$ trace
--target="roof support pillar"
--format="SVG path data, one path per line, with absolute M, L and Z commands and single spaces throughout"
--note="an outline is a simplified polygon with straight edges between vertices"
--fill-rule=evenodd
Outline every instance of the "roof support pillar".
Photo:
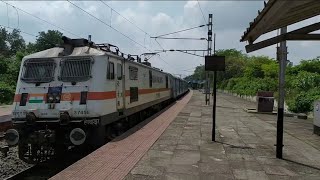
M 283 149 L 283 126 L 284 112 L 284 108 L 285 88 L 285 70 L 287 62 L 287 49 L 286 42 L 285 40 L 281 42 L 280 43 L 280 47 L 277 51 L 279 59 L 279 95 L 278 104 L 277 123 L 277 133 L 276 152 L 276 157 L 280 159 L 282 159 Z M 283 27 L 282 29 L 281 27 L 281 33 L 282 35 L 287 33 L 287 27 Z

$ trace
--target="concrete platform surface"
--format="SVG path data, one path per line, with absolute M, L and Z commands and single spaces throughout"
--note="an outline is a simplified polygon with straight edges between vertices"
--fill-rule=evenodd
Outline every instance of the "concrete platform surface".
M 95 151 L 67 168 L 50 179 L 54 179 L 58 180 L 65 179 L 83 180 L 92 179 L 96 180 L 105 179 L 115 180 L 120 179 L 124 179 L 125 177 L 135 165 L 150 148 L 175 118 L 178 114 L 188 102 L 192 96 L 192 91 L 172 105 L 163 110 L 155 115 L 139 124 L 122 135 L 116 138 L 112 141 L 101 147 Z
M 254 114 L 243 111 L 243 108 L 255 107 L 254 103 L 229 95 L 219 93 L 217 97 L 217 123 L 216 142 L 211 142 L 212 114 L 212 106 L 205 106 L 204 95 L 198 91 L 194 91 L 192 98 L 175 119 L 160 137 L 144 155 L 125 178 L 126 180 L 155 179 L 181 180 L 216 179 L 252 179 L 256 180 L 273 179 L 320 179 L 320 136 L 314 135 L 312 131 L 313 125 L 311 120 L 304 120 L 291 117 L 285 117 L 284 130 L 284 147 L 283 160 L 275 158 L 276 128 L 276 115 L 262 114 Z

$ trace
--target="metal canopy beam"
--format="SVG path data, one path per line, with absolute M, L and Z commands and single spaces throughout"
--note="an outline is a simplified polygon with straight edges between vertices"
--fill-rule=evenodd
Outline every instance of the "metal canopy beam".
M 251 52 L 270 46 L 281 42 L 287 40 L 297 41 L 298 40 L 304 40 L 309 41 L 316 40 L 320 40 L 320 34 L 308 34 L 308 33 L 320 30 L 320 23 L 316 23 L 311 25 L 298 29 L 285 34 L 282 34 L 278 36 L 253 44 L 250 44 L 245 47 L 247 53 Z
M 252 43 L 263 34 L 276 30 L 307 19 L 315 16 L 320 15 L 320 0 L 305 0 L 301 1 L 295 0 L 297 1 L 281 0 L 269 0 L 265 5 L 264 9 L 260 12 L 258 10 L 258 15 L 250 25 L 247 29 L 243 36 L 242 36 L 240 41 L 249 41 L 249 43 Z
M 248 53 L 264 48 L 281 42 L 287 40 L 295 41 L 302 40 L 309 41 L 320 40 L 320 34 L 297 34 L 287 33 L 289 34 L 280 35 L 270 39 L 266 40 L 253 44 L 245 46 L 246 50 L 247 54 Z

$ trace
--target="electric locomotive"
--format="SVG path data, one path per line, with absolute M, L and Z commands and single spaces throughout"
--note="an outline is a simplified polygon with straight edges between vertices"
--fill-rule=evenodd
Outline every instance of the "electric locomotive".
M 12 146 L 18 145 L 19 158 L 26 162 L 31 163 L 43 162 L 49 159 L 71 147 L 80 146 L 99 146 L 105 143 L 107 139 L 112 139 L 132 121 L 132 117 L 150 108 L 158 108 L 187 92 L 188 88 L 187 82 L 151 66 L 150 62 L 142 62 L 138 55 L 136 59 L 129 55 L 125 57 L 116 46 L 109 44 L 96 44 L 89 39 L 71 39 L 63 37 L 63 44 L 56 47 L 32 54 L 24 57 L 22 61 L 15 94 L 12 115 L 13 128 L 7 131 L 5 137 L 8 144 Z

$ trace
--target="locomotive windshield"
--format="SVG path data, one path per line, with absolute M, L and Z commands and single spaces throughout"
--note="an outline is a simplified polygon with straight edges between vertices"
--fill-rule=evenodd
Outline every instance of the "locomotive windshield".
M 31 83 L 42 83 L 49 82 L 53 81 L 54 77 L 54 75 L 55 63 L 53 59 L 29 59 L 25 61 L 24 66 L 22 77 L 21 79 L 26 82 Z
M 91 69 L 93 60 L 89 57 L 77 57 L 75 58 L 67 58 L 62 60 L 61 62 L 61 66 L 60 77 L 61 81 L 68 82 L 74 82 L 85 81 L 91 78 Z

